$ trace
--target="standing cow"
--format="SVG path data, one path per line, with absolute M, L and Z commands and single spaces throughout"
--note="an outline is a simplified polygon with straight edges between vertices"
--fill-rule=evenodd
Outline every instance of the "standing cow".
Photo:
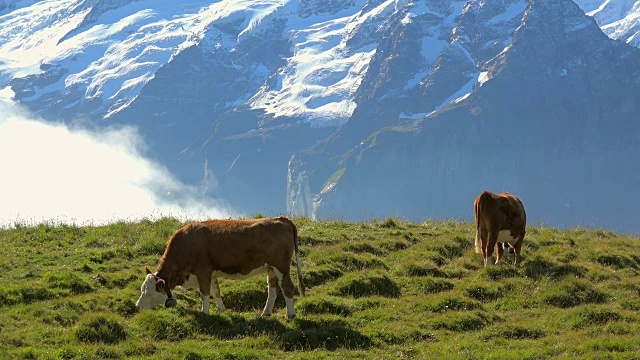
M 214 297 L 219 311 L 224 311 L 217 278 L 243 279 L 262 273 L 268 273 L 268 298 L 262 314 L 266 317 L 272 313 L 277 294 L 277 287 L 280 287 L 285 298 L 288 319 L 295 317 L 293 302 L 294 285 L 290 276 L 290 267 L 294 251 L 300 292 L 304 297 L 304 287 L 299 259 L 297 228 L 293 222 L 285 217 L 245 220 L 213 220 L 189 224 L 175 232 L 170 239 L 155 273 L 146 268 L 146 277 L 141 287 L 141 295 L 136 304 L 139 309 L 151 308 L 164 302 L 166 307 L 176 306 L 176 300 L 172 297 L 171 290 L 179 285 L 186 288 L 199 287 L 202 303 L 202 312 L 209 314 L 209 295 Z
M 520 251 L 525 234 L 526 220 L 526 214 L 522 203 L 519 198 L 507 192 L 499 194 L 495 194 L 485 190 L 481 195 L 476 198 L 474 204 L 474 210 L 476 229 L 475 245 L 476 249 L 476 254 L 482 252 L 485 266 L 492 265 L 493 260 L 492 256 L 494 249 L 497 249 L 497 256 L 496 265 L 501 263 L 501 258 L 503 254 L 503 246 L 498 242 L 503 242 L 507 243 L 513 247 L 515 254 L 515 265 L 519 267 L 520 257 Z

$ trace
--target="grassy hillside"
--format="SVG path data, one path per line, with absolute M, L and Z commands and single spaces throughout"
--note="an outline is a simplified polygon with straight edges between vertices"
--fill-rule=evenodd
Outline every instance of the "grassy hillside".
M 177 289 L 178 308 L 134 311 L 146 264 L 154 270 L 171 234 L 183 224 L 173 218 L 96 227 L 54 226 L 44 225 L 0 231 L 0 358 L 118 358 L 241 359 L 264 358 L 347 358 L 378 359 L 401 358 L 493 358 L 504 359 L 585 358 L 640 359 L 640 240 L 601 230 L 529 228 L 523 248 L 522 266 L 505 265 L 483 269 L 481 256 L 473 252 L 473 224 L 449 221 L 441 222 L 407 223 L 393 219 L 368 223 L 323 222 L 295 219 L 301 236 L 302 268 L 308 288 L 306 299 L 296 296 L 297 319 L 287 321 L 281 293 L 272 318 L 258 316 L 266 300 L 266 277 L 221 282 L 221 291 L 228 310 L 222 314 L 201 315 L 197 291 Z

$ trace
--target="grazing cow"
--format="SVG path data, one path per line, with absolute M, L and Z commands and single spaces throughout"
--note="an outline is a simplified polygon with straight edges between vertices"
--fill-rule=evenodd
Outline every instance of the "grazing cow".
M 300 293 L 304 297 L 304 287 L 299 259 L 297 228 L 293 222 L 285 217 L 247 220 L 213 220 L 189 224 L 175 232 L 169 241 L 155 274 L 146 268 L 146 277 L 141 287 L 141 295 L 136 304 L 139 309 L 151 308 L 164 302 L 166 307 L 176 306 L 176 300 L 172 297 L 171 290 L 179 285 L 186 288 L 199 287 L 202 303 L 202 311 L 208 315 L 210 294 L 216 300 L 218 311 L 224 311 L 225 307 L 221 298 L 217 277 L 243 279 L 262 273 L 268 273 L 268 298 L 262 314 L 266 317 L 272 313 L 279 285 L 285 298 L 288 319 L 295 317 L 293 302 L 294 285 L 290 276 L 290 267 L 294 250 Z
M 514 249 L 515 255 L 515 265 L 519 266 L 521 246 L 525 235 L 526 219 L 526 214 L 522 203 L 519 198 L 507 192 L 499 194 L 495 194 L 485 190 L 481 195 L 476 198 L 474 204 L 474 213 L 476 228 L 476 234 L 475 241 L 476 253 L 482 252 L 485 266 L 492 265 L 493 260 L 492 255 L 495 247 L 497 250 L 497 256 L 496 265 L 500 264 L 503 253 L 503 247 L 500 242 L 508 243 Z

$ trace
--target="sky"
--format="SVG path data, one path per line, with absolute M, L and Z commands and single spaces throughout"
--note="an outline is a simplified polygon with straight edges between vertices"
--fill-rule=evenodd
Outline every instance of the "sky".
M 229 218 L 235 215 L 231 207 L 211 198 L 204 198 L 198 186 L 188 186 L 182 183 L 163 166 L 145 157 L 146 144 L 135 127 L 127 126 L 100 128 L 84 124 L 66 125 L 62 123 L 45 122 L 22 107 L 0 97 L 0 158 L 0 227 L 12 227 L 16 225 L 58 224 L 97 225 L 119 221 L 135 221 L 145 218 L 151 220 L 166 216 L 170 216 L 186 220 L 202 220 L 212 218 Z

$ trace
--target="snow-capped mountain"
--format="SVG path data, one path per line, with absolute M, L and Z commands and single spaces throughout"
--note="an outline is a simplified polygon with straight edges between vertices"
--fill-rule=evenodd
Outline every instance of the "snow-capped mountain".
M 0 83 L 11 85 L 17 99 L 53 113 L 74 114 L 88 114 L 106 120 L 131 104 L 161 67 L 171 62 L 188 48 L 196 47 L 221 78 L 238 72 L 250 78 L 237 81 L 246 83 L 246 91 L 228 93 L 223 101 L 213 98 L 219 111 L 243 104 L 274 116 L 298 117 L 320 126 L 341 124 L 346 121 L 355 107 L 353 95 L 376 48 L 374 38 L 368 39 L 366 34 L 355 49 L 349 42 L 366 23 L 367 31 L 397 10 L 395 1 L 382 2 L 374 6 L 365 1 L 354 2 L 276 1 L 196 1 L 176 4 L 172 1 L 104 1 L 65 0 L 61 1 L 16 1 L 4 3 L 0 23 L 3 30 L 0 36 Z M 368 12 L 362 9 L 369 4 Z
M 294 157 L 290 163 L 289 209 L 326 218 L 334 214 L 365 214 L 376 217 L 398 214 L 418 218 L 443 216 L 463 217 L 471 211 L 471 199 L 485 188 L 511 191 L 525 197 L 531 219 L 565 225 L 593 221 L 613 227 L 635 229 L 635 202 L 640 200 L 638 172 L 631 167 L 640 160 L 640 94 L 640 53 L 634 48 L 606 37 L 592 20 L 572 2 L 529 1 L 523 10 L 516 2 L 491 4 L 522 12 L 501 23 L 490 22 L 500 11 L 486 3 L 469 4 L 458 19 L 458 27 L 452 32 L 448 51 L 442 51 L 436 65 L 419 85 L 420 93 L 399 95 L 416 98 L 411 106 L 426 106 L 434 110 L 414 121 L 394 114 L 406 114 L 407 102 L 385 98 L 389 91 L 379 91 L 380 96 L 359 106 L 348 123 L 329 139 Z M 365 88 L 386 87 L 381 81 L 362 82 Z M 377 78 L 387 78 L 396 71 L 384 69 Z M 373 116 L 379 121 L 377 126 L 371 126 Z M 607 216 L 596 215 L 604 210 Z
M 98 124 L 135 124 L 148 140 L 151 154 L 187 183 L 198 183 L 242 211 L 270 213 L 279 211 L 319 217 L 362 218 L 369 216 L 437 217 L 468 216 L 474 196 L 485 188 L 516 191 L 530 205 L 531 220 L 563 225 L 586 224 L 593 222 L 626 230 L 640 230 L 627 212 L 640 197 L 638 172 L 621 162 L 637 163 L 640 127 L 636 120 L 640 114 L 640 64 L 633 29 L 639 4 L 629 0 L 492 0 L 329 0 L 193 1 L 186 3 L 158 0 L 0 0 L 0 96 L 14 98 L 47 119 L 72 121 L 89 118 Z M 584 195 L 604 185 L 614 188 L 618 195 Z M 603 211 L 595 205 L 602 201 L 617 210 Z
M 640 1 L 634 0 L 574 0 L 587 14 L 595 19 L 605 34 L 614 39 L 622 40 L 636 47 L 640 46 L 640 36 L 637 35 L 640 31 Z

